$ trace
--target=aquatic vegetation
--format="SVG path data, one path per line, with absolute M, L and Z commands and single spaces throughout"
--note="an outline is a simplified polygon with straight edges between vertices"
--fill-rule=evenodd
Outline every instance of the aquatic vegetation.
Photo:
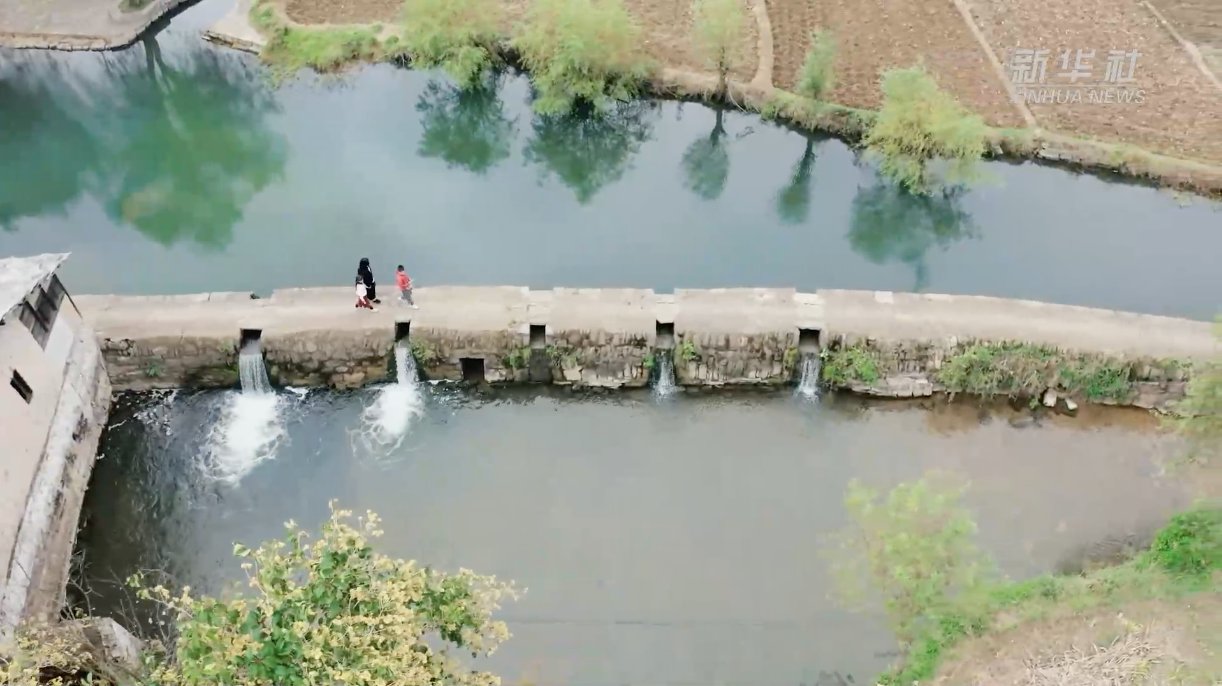
M 518 33 L 511 42 L 531 76 L 536 92 L 533 108 L 542 115 L 564 115 L 581 102 L 589 103 L 597 109 L 604 109 L 614 102 L 630 100 L 636 95 L 651 69 L 642 52 L 640 30 L 620 0 L 534 0 Z
M 950 94 L 940 89 L 933 77 L 921 65 L 909 68 L 888 70 L 882 77 L 883 104 L 863 140 L 864 145 L 879 161 L 880 173 L 912 192 L 927 194 L 965 184 L 976 177 L 976 165 L 985 153 L 989 129 L 980 116 L 969 111 Z
M 744 39 L 747 16 L 743 0 L 695 0 L 693 6 L 695 43 L 706 62 L 718 75 L 718 93 L 726 92 L 728 73 L 734 65 L 734 53 Z
M 834 34 L 827 30 L 817 30 L 812 33 L 810 46 L 798 75 L 796 90 L 802 96 L 816 100 L 822 99 L 835 85 L 834 65 L 837 47 Z
M 830 386 L 847 387 L 855 384 L 870 385 L 878 381 L 882 376 L 880 365 L 875 353 L 859 342 L 855 344 L 825 349 L 821 352 L 822 362 L 822 377 Z
M 403 34 L 400 46 L 409 56 L 414 65 L 423 68 L 441 68 L 463 87 L 478 86 L 494 63 L 504 6 L 496 0 L 405 0 Z

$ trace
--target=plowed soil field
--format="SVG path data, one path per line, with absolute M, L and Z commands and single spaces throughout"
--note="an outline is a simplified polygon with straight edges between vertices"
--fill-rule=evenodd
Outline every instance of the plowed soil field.
M 941 85 L 994 126 L 1020 126 L 1024 123 L 984 53 L 950 0 L 766 0 L 773 29 L 776 60 L 773 82 L 777 87 L 792 89 L 807 51 L 811 32 L 816 28 L 831 29 L 837 40 L 836 86 L 829 100 L 859 108 L 875 109 L 880 105 L 879 74 L 887 68 L 912 66 L 922 59 Z
M 1064 92 L 1065 81 L 1055 77 L 1062 67 L 1059 56 L 1063 51 L 1094 51 L 1090 78 L 1078 82 L 1105 87 L 1108 50 L 1138 51 L 1129 88 L 1143 92 L 1143 102 L 1056 102 L 1028 105 L 1041 126 L 1060 132 L 1118 142 L 1126 142 L 1166 154 L 1222 162 L 1222 92 L 1192 62 L 1185 50 L 1138 0 L 1080 0 L 1069 4 L 1060 0 L 967 0 L 976 22 L 999 56 L 1008 55 L 1012 49 L 1048 50 L 1047 83 Z

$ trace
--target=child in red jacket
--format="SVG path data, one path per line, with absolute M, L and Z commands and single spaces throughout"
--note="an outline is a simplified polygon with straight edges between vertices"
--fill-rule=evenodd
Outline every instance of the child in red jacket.
M 396 284 L 400 294 L 400 299 L 411 307 L 417 309 L 419 308 L 414 304 L 412 294 L 412 282 L 410 278 L 406 273 L 403 265 L 398 265 L 396 272 Z

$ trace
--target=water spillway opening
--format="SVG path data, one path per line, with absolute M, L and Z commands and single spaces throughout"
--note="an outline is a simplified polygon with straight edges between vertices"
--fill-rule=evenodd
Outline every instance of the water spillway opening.
M 470 383 L 483 383 L 486 381 L 485 370 L 485 362 L 483 358 L 460 358 L 460 364 L 462 376 L 462 381 Z
M 547 350 L 547 338 L 546 325 L 535 325 L 531 324 L 529 330 L 529 355 L 527 363 L 527 370 L 528 380 L 533 383 L 551 383 L 553 379 L 551 358 Z
M 803 328 L 799 328 L 798 349 L 800 353 L 805 353 L 818 352 L 820 348 L 820 335 L 821 333 L 819 329 Z
M 395 321 L 394 338 L 396 343 L 404 340 L 408 338 L 410 334 L 411 321 Z
M 675 326 L 673 322 L 666 323 L 662 322 L 656 322 L 655 335 L 655 348 L 659 349 L 670 350 L 675 347 Z

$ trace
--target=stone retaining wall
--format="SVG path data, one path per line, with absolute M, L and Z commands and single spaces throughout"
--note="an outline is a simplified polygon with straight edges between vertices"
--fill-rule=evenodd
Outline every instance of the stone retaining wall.
M 870 382 L 824 377 L 827 382 L 858 392 L 890 397 L 926 396 L 944 389 L 938 377 L 947 361 L 978 341 L 1036 344 L 1070 360 L 1085 354 L 1123 363 L 1132 391 L 1115 403 L 1160 408 L 1182 396 L 1192 361 L 1218 359 L 1222 351 L 1206 322 L 996 298 L 855 291 L 796 292 L 792 289 L 677 290 L 673 295 L 644 290 L 439 287 L 416 290 L 419 311 L 387 304 L 375 312 L 353 309 L 347 289 L 289 289 L 260 300 L 241 293 L 143 297 L 79 296 L 78 303 L 98 333 L 116 390 L 183 386 L 234 387 L 237 383 L 237 349 L 243 329 L 258 331 L 272 381 L 278 385 L 352 387 L 390 379 L 395 337 L 405 335 L 425 379 L 463 380 L 465 359 L 470 375 L 491 383 L 541 382 L 583 387 L 616 388 L 648 385 L 662 328 L 672 331 L 676 382 L 685 387 L 776 386 L 794 382 L 800 340 L 829 349 L 864 345 L 879 371 Z

